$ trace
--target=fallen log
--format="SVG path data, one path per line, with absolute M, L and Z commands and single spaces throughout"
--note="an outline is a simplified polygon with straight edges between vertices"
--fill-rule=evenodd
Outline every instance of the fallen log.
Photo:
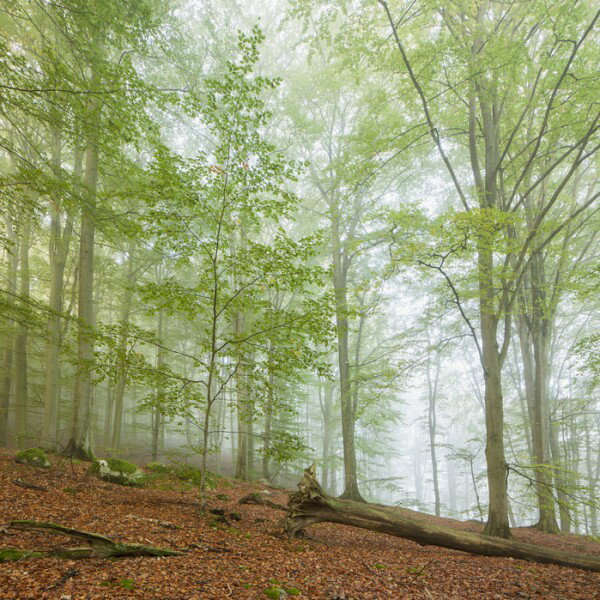
M 10 524 L 12 528 L 40 531 L 68 536 L 72 538 L 81 539 L 87 542 L 89 546 L 72 548 L 57 547 L 45 549 L 28 550 L 9 548 L 0 549 L 0 562 L 14 561 L 29 558 L 37 558 L 52 557 L 70 559 L 148 556 L 158 557 L 183 555 L 182 552 L 169 549 L 135 544 L 118 543 L 108 537 L 93 533 L 79 530 L 48 522 L 40 522 L 25 520 L 13 520 Z
M 316 480 L 316 470 L 314 465 L 306 469 L 298 486 L 299 490 L 290 496 L 284 526 L 286 532 L 290 537 L 299 536 L 307 526 L 321 522 L 330 522 L 357 527 L 411 540 L 421 545 L 433 545 L 485 556 L 507 557 L 541 563 L 547 563 L 600 572 L 600 556 L 574 554 L 512 540 L 507 540 L 427 523 L 414 518 L 405 512 L 396 512 L 387 507 L 334 498 L 327 495 Z
M 13 480 L 13 483 L 18 486 L 23 488 L 28 489 L 39 491 L 48 491 L 48 487 L 30 483 L 20 479 L 21 478 L 16 478 L 18 479 Z

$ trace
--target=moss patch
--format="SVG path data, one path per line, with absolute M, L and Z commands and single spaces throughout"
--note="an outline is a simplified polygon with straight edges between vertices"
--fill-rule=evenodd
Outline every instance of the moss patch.
M 39 448 L 31 448 L 29 449 L 18 452 L 15 459 L 17 463 L 44 468 L 49 468 L 51 465 L 44 451 Z
M 28 550 L 12 549 L 0 549 L 0 563 L 4 562 L 8 562 L 15 561 L 27 558 L 35 558 L 43 556 L 43 553 Z

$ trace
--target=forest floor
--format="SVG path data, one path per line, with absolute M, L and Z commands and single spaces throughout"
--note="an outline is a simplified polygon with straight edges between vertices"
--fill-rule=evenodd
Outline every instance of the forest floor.
M 266 487 L 223 478 L 210 494 L 209 506 L 237 512 L 242 519 L 227 525 L 214 522 L 214 516 L 199 517 L 196 491 L 164 475 L 146 488 L 129 488 L 103 482 L 87 475 L 88 464 L 73 464 L 50 457 L 54 468 L 46 470 L 15 464 L 13 453 L 0 450 L 0 547 L 36 548 L 72 544 L 66 537 L 6 528 L 11 519 L 50 521 L 112 537 L 117 541 L 153 545 L 186 551 L 183 556 L 159 558 L 91 559 L 87 560 L 27 559 L 0 565 L 0 599 L 55 599 L 143 598 L 159 600 L 267 598 L 264 591 L 273 586 L 299 592 L 298 598 L 338 600 L 379 599 L 492 599 L 501 598 L 586 599 L 600 598 L 600 574 L 503 558 L 488 558 L 430 546 L 422 547 L 409 541 L 345 526 L 322 524 L 310 527 L 307 540 L 284 539 L 280 523 L 284 513 L 264 506 L 238 505 L 237 500 L 252 491 L 264 491 Z M 517 539 L 573 552 L 600 554 L 600 543 L 579 535 L 551 536 L 524 527 L 513 531 Z M 478 532 L 480 526 L 423 515 L 418 517 Z M 47 487 L 47 491 L 27 490 L 13 483 L 16 478 Z M 287 503 L 285 491 L 269 489 L 267 496 L 272 502 Z

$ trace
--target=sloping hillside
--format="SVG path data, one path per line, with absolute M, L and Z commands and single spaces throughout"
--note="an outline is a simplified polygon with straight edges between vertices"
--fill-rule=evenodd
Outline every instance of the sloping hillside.
M 280 523 L 282 513 L 264 506 L 238 505 L 238 499 L 250 492 L 266 488 L 223 479 L 211 494 L 210 507 L 238 514 L 228 518 L 229 524 L 221 523 L 212 515 L 199 517 L 193 489 L 168 475 L 157 478 L 147 488 L 136 489 L 105 483 L 87 475 L 87 464 L 74 464 L 51 457 L 54 468 L 47 470 L 15 464 L 13 454 L 3 450 L 0 454 L 0 547 L 36 548 L 70 542 L 57 536 L 11 529 L 7 525 L 12 518 L 49 521 L 110 536 L 117 540 L 167 547 L 186 551 L 182 557 L 100 560 L 25 559 L 0 566 L 0 598 L 26 599 L 141 598 L 156 599 L 267 598 L 265 590 L 276 588 L 310 599 L 461 598 L 570 598 L 587 599 L 600 597 L 600 575 L 553 566 L 536 565 L 517 560 L 484 558 L 432 547 L 422 547 L 401 539 L 342 526 L 323 524 L 309 530 L 309 539 L 293 540 L 282 538 Z M 600 554 L 600 544 L 580 536 L 551 536 L 527 529 L 515 530 L 518 539 L 571 551 Z M 272 501 L 286 503 L 285 491 L 266 490 Z M 46 487 L 45 491 L 28 489 L 14 483 L 16 479 Z M 476 530 L 479 526 L 442 519 L 438 522 Z M 435 517 L 421 516 L 436 522 Z

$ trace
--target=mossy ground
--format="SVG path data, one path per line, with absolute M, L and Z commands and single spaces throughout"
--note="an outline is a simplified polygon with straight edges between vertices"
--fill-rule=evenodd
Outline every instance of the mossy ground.
M 147 486 L 165 490 L 178 490 L 183 491 L 196 489 L 200 486 L 201 480 L 201 470 L 195 466 L 182 463 L 170 465 L 165 465 L 155 462 L 146 464 L 145 469 L 150 472 L 146 476 L 145 482 Z M 221 486 L 225 480 L 218 475 L 210 471 L 206 471 L 206 485 L 207 489 L 215 489 Z

